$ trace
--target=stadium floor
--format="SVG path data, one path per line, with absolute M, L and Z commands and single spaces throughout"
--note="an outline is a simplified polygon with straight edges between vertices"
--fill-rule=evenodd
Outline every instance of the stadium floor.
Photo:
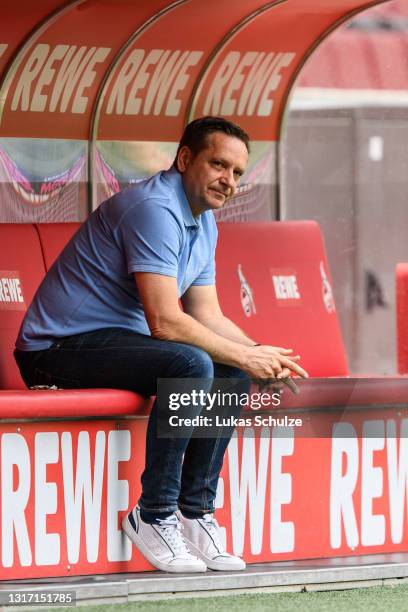
M 236 595 L 190 599 L 180 599 L 176 597 L 170 600 L 134 602 L 127 604 L 92 606 L 86 607 L 86 612 L 213 612 L 242 612 L 295 612 L 299 610 L 303 612 L 381 612 L 385 610 L 392 612 L 404 612 L 408 610 L 408 583 L 394 586 L 377 586 L 365 588 L 319 592 L 259 594 Z
M 188 611 L 206 611 L 215 605 L 217 610 L 245 610 L 249 608 L 254 612 L 270 609 L 277 610 L 316 610 L 377 610 L 375 600 L 381 600 L 382 609 L 386 604 L 390 612 L 408 610 L 408 553 L 371 555 L 270 563 L 249 565 L 244 572 L 207 572 L 203 574 L 168 574 L 161 572 L 152 572 L 46 578 L 34 580 L 0 581 L 0 612 L 26 610 L 28 608 L 5 605 L 8 592 L 37 595 L 43 591 L 57 593 L 70 591 L 75 598 L 77 606 L 86 605 L 86 612 L 96 611 L 107 612 L 114 608 L 115 612 L 139 610 Z

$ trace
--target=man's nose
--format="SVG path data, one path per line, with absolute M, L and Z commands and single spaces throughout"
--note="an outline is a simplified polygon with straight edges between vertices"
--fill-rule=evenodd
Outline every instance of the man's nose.
M 236 186 L 234 178 L 234 174 L 232 168 L 231 170 L 225 169 L 220 179 L 222 183 L 224 186 L 228 186 L 231 190 L 234 190 Z

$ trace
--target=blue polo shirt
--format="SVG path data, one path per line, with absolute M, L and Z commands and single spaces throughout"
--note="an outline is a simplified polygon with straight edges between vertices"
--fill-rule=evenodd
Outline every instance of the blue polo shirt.
M 206 211 L 195 219 L 185 194 L 180 173 L 174 167 L 138 183 L 101 204 L 80 228 L 49 271 L 37 292 L 22 324 L 16 344 L 19 350 L 40 350 L 48 348 L 59 338 L 109 327 L 122 327 L 150 336 L 142 304 L 133 275 L 134 272 L 151 272 L 176 278 L 180 297 L 192 285 L 210 285 L 215 283 L 215 266 L 214 259 L 217 236 L 217 227 L 212 211 Z

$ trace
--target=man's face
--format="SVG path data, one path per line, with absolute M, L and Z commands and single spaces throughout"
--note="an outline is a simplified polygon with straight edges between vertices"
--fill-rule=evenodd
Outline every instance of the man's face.
M 207 137 L 207 146 L 194 156 L 187 146 L 181 148 L 177 160 L 177 167 L 182 174 L 183 186 L 194 216 L 196 216 L 209 209 L 216 210 L 222 207 L 225 203 L 235 192 L 240 178 L 244 172 L 248 161 L 248 153 L 245 144 L 239 139 L 221 132 L 214 132 Z

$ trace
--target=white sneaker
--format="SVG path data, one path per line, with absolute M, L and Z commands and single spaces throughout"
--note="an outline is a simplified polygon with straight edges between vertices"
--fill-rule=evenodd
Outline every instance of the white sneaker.
M 152 524 L 146 523 L 141 520 L 139 507 L 137 505 L 122 521 L 122 528 L 132 542 L 152 565 L 163 571 L 175 573 L 194 572 L 205 572 L 207 568 L 204 562 L 191 554 L 182 535 L 180 522 L 175 514 L 167 518 Z
M 222 545 L 219 530 L 219 526 L 212 514 L 205 514 L 202 518 L 190 519 L 184 517 L 180 511 L 179 516 L 182 526 L 184 536 L 190 550 L 206 563 L 207 567 L 213 570 L 245 570 L 246 564 L 240 557 L 234 556 L 225 551 Z

